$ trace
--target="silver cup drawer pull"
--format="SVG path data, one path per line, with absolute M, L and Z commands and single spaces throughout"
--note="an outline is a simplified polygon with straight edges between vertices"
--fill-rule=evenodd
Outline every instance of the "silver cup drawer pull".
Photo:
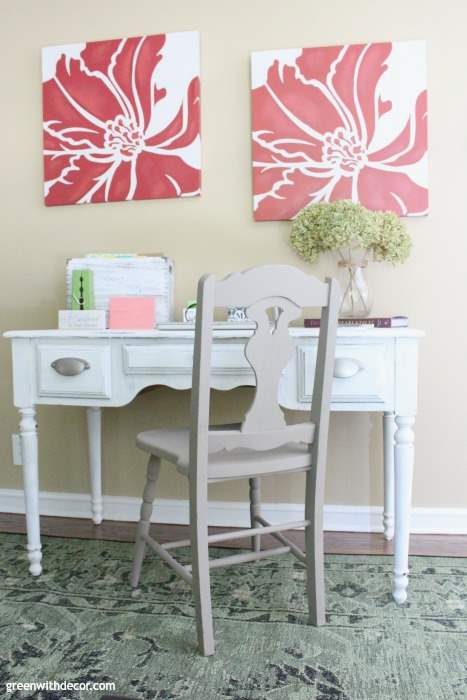
M 51 363 L 51 367 L 59 374 L 63 376 L 75 376 L 90 368 L 90 364 L 85 359 L 70 357 L 63 357 L 55 360 Z
M 350 378 L 358 374 L 358 372 L 364 369 L 364 365 L 360 361 L 353 358 L 336 358 L 334 366 L 334 378 L 341 378 L 343 379 Z

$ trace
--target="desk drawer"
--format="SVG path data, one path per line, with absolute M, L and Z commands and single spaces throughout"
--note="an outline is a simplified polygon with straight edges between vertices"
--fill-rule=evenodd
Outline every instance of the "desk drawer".
M 338 403 L 364 402 L 369 403 L 384 403 L 390 399 L 394 380 L 390 349 L 386 342 L 367 344 L 348 344 L 338 345 L 336 349 L 332 395 L 332 403 Z M 317 345 L 297 346 L 297 390 L 299 402 L 307 403 L 311 401 L 312 395 L 317 353 Z
M 185 346 L 170 344 L 161 344 L 157 345 L 124 345 L 123 350 L 123 364 L 125 374 L 187 375 L 191 376 L 193 363 L 193 347 L 190 343 Z M 249 375 L 254 376 L 251 368 L 244 354 L 244 344 L 236 343 L 212 348 L 212 375 Z
M 103 398 L 111 398 L 111 359 L 110 346 L 88 346 L 77 344 L 43 344 L 36 347 L 38 397 Z M 69 362 L 70 358 L 78 362 Z M 66 374 L 70 371 L 74 374 Z

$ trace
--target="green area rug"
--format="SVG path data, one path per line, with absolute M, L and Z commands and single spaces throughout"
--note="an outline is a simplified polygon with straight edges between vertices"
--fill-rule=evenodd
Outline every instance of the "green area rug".
M 216 656 L 207 659 L 197 655 L 191 590 L 157 558 L 149 554 L 144 564 L 139 595 L 133 595 L 129 583 L 133 545 L 125 543 L 44 538 L 44 574 L 35 580 L 28 575 L 23 535 L 0 535 L 0 698 L 100 698 L 105 692 L 5 692 L 6 682 L 77 681 L 114 681 L 116 694 L 137 698 L 169 700 L 173 698 L 251 700 L 448 700 L 467 697 L 467 559 L 412 557 L 409 601 L 404 607 L 395 606 L 390 595 L 392 558 L 384 556 L 327 556 L 326 567 L 328 625 L 319 629 L 306 625 L 305 573 L 302 565 L 290 555 L 227 569 L 212 570 L 212 589 L 217 645 Z

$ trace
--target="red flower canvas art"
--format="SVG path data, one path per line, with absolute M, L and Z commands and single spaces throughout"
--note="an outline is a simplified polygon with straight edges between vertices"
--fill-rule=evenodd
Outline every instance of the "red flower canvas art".
M 43 88 L 44 197 L 46 205 L 60 205 L 191 196 L 200 194 L 199 38 L 197 32 L 182 32 L 43 48 L 42 56 Z
M 291 219 L 305 206 L 311 203 L 347 199 L 360 203 L 372 210 L 390 210 L 402 216 L 427 214 L 428 208 L 427 171 L 427 107 L 425 45 L 421 40 L 301 49 L 255 52 L 252 56 L 252 133 L 254 214 L 255 220 L 276 220 Z

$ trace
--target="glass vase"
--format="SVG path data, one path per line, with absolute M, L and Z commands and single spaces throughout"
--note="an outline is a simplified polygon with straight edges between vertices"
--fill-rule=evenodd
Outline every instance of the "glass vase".
M 346 318 L 363 318 L 368 317 L 371 311 L 372 303 L 370 292 L 364 274 L 364 269 L 367 263 L 357 263 L 345 261 L 340 261 L 339 266 L 344 268 L 347 272 L 346 279 L 343 285 L 343 293 L 340 310 L 340 316 Z

